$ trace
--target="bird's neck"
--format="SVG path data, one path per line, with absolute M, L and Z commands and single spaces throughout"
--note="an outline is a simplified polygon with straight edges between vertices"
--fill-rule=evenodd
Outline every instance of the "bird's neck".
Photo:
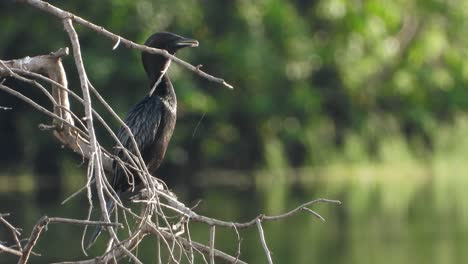
M 165 98 L 165 97 L 172 96 L 175 94 L 172 84 L 169 78 L 165 73 L 164 75 L 160 76 L 153 81 L 152 79 L 151 84 L 151 88 L 152 92 L 150 92 L 150 96 L 157 96 Z M 155 83 L 160 79 L 159 84 Z
M 155 76 L 152 78 L 150 78 L 151 82 L 151 91 L 149 95 L 151 97 L 157 97 L 161 99 L 171 111 L 176 111 L 177 105 L 176 95 L 174 89 L 170 80 L 166 73 L 162 75 Z M 157 83 L 158 81 L 159 79 L 159 83 Z
M 158 89 L 163 80 L 170 65 L 170 61 L 163 57 L 159 55 L 148 55 L 152 57 L 144 57 L 143 62 L 150 81 L 151 90 L 150 91 L 150 95 L 154 93 L 156 89 Z M 146 58 L 146 61 L 150 61 L 152 63 L 145 63 L 145 60 Z
M 176 107 L 176 96 L 171 82 L 166 73 L 171 62 L 164 57 L 160 55 L 154 54 L 144 54 L 143 58 L 143 64 L 150 81 L 150 88 L 149 97 L 158 97 L 167 103 L 169 107 L 175 109 Z

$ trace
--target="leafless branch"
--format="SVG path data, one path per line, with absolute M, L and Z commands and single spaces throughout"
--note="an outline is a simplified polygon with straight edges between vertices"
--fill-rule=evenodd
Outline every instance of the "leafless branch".
M 42 125 L 41 129 L 51 129 L 59 141 L 88 160 L 87 182 L 81 191 L 86 189 L 89 204 L 88 219 L 83 220 L 44 216 L 36 223 L 24 248 L 21 247 L 19 231 L 4 219 L 5 214 L 0 214 L 0 221 L 11 230 L 16 245 L 11 248 L 0 244 L 0 250 L 19 256 L 19 263 L 27 263 L 34 247 L 45 227 L 50 223 L 58 223 L 87 226 L 94 225 L 105 226 L 111 238 L 106 251 L 96 258 L 80 261 L 63 263 L 103 263 L 116 262 L 126 256 L 136 263 L 142 263 L 133 253 L 143 239 L 149 235 L 158 238 L 158 253 L 160 262 L 161 250 L 166 250 L 170 262 L 179 263 L 184 259 L 190 263 L 195 263 L 194 252 L 199 253 L 205 263 L 214 263 L 216 257 L 233 263 L 246 263 L 240 260 L 241 248 L 241 236 L 238 230 L 256 226 L 269 263 L 273 261 L 266 243 L 262 222 L 284 219 L 305 211 L 324 221 L 323 217 L 309 207 L 317 203 L 340 204 L 339 200 L 317 199 L 303 204 L 282 214 L 269 216 L 262 214 L 247 222 L 240 223 L 220 220 L 197 214 L 195 210 L 178 201 L 177 197 L 171 193 L 165 184 L 149 174 L 134 137 L 129 128 L 93 86 L 87 76 L 81 53 L 79 38 L 72 23 L 77 23 L 113 40 L 115 50 L 120 44 L 142 51 L 161 55 L 207 79 L 231 88 L 224 80 L 212 76 L 202 71 L 200 65 L 196 67 L 164 51 L 140 45 L 108 31 L 101 27 L 43 1 L 37 0 L 18 0 L 48 13 L 60 19 L 70 40 L 73 52 L 73 58 L 79 77 L 82 97 L 69 90 L 66 74 L 61 59 L 68 54 L 68 47 L 49 54 L 0 62 L 0 77 L 12 77 L 27 83 L 41 90 L 52 101 L 52 111 L 25 96 L 21 92 L 6 86 L 0 82 L 0 90 L 12 94 L 51 118 L 54 125 Z M 135 202 L 144 203 L 139 215 L 123 204 L 105 177 L 104 170 L 111 171 L 113 161 L 125 171 L 135 171 L 142 180 L 146 191 Z M 113 130 L 93 107 L 91 101 L 92 93 L 129 134 L 136 151 L 129 151 L 119 141 Z M 101 146 L 95 135 L 94 118 L 100 122 L 115 141 L 118 148 L 122 149 L 128 158 L 128 164 L 113 156 Z M 216 227 L 233 228 L 237 236 L 237 250 L 234 257 L 215 248 Z M 114 229 L 124 227 L 119 221 L 111 222 L 109 213 L 106 209 L 106 198 L 114 201 L 117 207 L 116 216 L 123 212 L 126 222 L 128 214 L 136 223 L 132 231 L 127 226 L 129 236 L 124 239 L 119 239 Z M 190 235 L 189 223 L 193 221 L 203 223 L 209 226 L 210 240 L 205 244 L 193 241 Z M 90 186 L 95 183 L 103 221 L 89 221 L 93 205 Z M 84 123 L 70 108 L 70 96 L 80 102 L 85 111 Z M 39 82 L 44 82 L 52 86 L 50 92 Z
M 22 256 L 22 252 L 18 250 L 13 249 L 5 246 L 1 244 L 0 245 L 0 255 L 3 252 L 5 252 L 19 256 Z
M 215 230 L 216 226 L 211 226 L 210 229 L 210 238 L 209 242 L 210 250 L 210 264 L 214 264 L 215 262 L 214 253 L 215 235 Z
M 260 238 L 261 243 L 264 249 L 269 264 L 273 264 L 273 262 L 271 256 L 271 252 L 268 247 L 265 238 L 263 228 L 261 222 L 261 221 L 258 217 L 255 222 L 257 226 Z
M 61 121 L 66 125 L 69 127 L 74 127 L 70 122 L 51 112 L 38 104 L 29 98 L 7 86 L 0 84 L 0 90 L 2 90 L 14 96 L 15 96 L 29 104 L 38 110 L 38 111 L 43 113 L 51 117 Z
M 1 222 L 11 231 L 12 235 L 13 238 L 16 244 L 17 247 L 21 252 L 22 248 L 22 247 L 18 237 L 21 236 L 20 230 L 12 225 L 5 219 L 4 220 L 3 216 L 8 216 L 7 214 L 5 215 L 0 216 L 0 222 Z
M 236 258 L 234 262 L 234 263 L 238 263 L 239 258 L 241 253 L 241 238 L 239 232 L 235 226 L 234 224 L 233 226 L 233 230 L 234 228 L 237 238 L 237 244 L 238 248 L 237 246 Z
M 7 110 L 12 110 L 12 108 L 10 107 L 0 106 L 0 110 L 9 111 Z
M 173 204 L 175 210 L 186 215 L 193 221 L 201 222 L 211 226 L 212 225 L 231 228 L 243 229 L 251 227 L 255 225 L 258 218 L 261 221 L 272 221 L 284 219 L 289 217 L 305 209 L 306 207 L 308 212 L 313 211 L 307 207 L 317 203 L 341 204 L 341 202 L 337 200 L 333 200 L 320 198 L 305 203 L 289 211 L 279 215 L 274 215 L 270 216 L 261 214 L 251 220 L 247 222 L 240 223 L 224 221 L 200 215 L 197 214 L 190 209 L 186 207 L 182 203 Z M 324 218 L 317 213 L 315 211 L 313 215 L 324 221 Z
M 122 37 L 107 30 L 104 27 L 96 25 L 76 15 L 63 10 L 44 1 L 38 0 L 16 0 L 19 2 L 23 2 L 28 4 L 36 8 L 46 12 L 55 16 L 61 19 L 68 19 L 72 20 L 77 23 L 89 28 L 96 32 L 105 36 L 111 39 L 117 43 L 121 43 L 126 46 L 130 48 L 134 48 L 145 52 L 162 55 L 167 58 L 172 60 L 176 63 L 210 81 L 221 84 L 233 90 L 233 86 L 227 83 L 222 79 L 218 78 L 206 73 L 199 68 L 201 67 L 194 66 L 180 59 L 164 50 L 153 48 L 138 44 Z M 118 44 L 114 45 L 114 49 L 115 48 Z
M 120 223 L 107 222 L 103 221 L 98 221 L 82 220 L 65 218 L 57 217 L 46 217 L 48 223 L 56 223 L 69 224 L 85 226 L 88 225 L 97 225 L 108 226 L 112 226 L 120 228 L 123 228 L 123 225 Z
M 50 223 L 59 223 L 79 225 L 101 225 L 121 227 L 123 226 L 119 223 L 111 223 L 99 221 L 95 221 L 81 220 L 64 218 L 58 217 L 54 217 L 50 218 L 44 215 L 36 224 L 33 229 L 28 242 L 22 252 L 21 257 L 18 262 L 18 264 L 23 264 L 27 262 L 33 248 L 37 242 L 41 234 L 43 229 Z

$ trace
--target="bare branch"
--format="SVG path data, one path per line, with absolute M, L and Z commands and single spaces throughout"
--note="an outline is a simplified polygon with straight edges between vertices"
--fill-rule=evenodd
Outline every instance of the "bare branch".
M 7 110 L 12 110 L 12 108 L 10 107 L 0 106 L 0 110 L 9 111 Z
M 18 262 L 18 264 L 22 264 L 27 263 L 29 257 L 33 248 L 37 242 L 41 233 L 43 229 L 47 224 L 48 220 L 47 216 L 44 216 L 37 222 L 32 231 L 29 239 L 26 245 L 23 250 L 22 254 Z
M 85 225 L 104 225 L 111 226 L 122 227 L 122 224 L 118 223 L 110 223 L 99 221 L 95 221 L 81 220 L 64 218 L 56 217 L 51 217 L 43 216 L 36 224 L 33 229 L 31 234 L 18 262 L 18 264 L 22 264 L 27 262 L 33 248 L 37 242 L 41 234 L 43 229 L 50 223 L 62 223 L 66 224 Z
M 103 221 L 98 221 L 82 220 L 65 218 L 57 217 L 51 217 L 47 219 L 49 223 L 58 223 L 69 224 L 86 226 L 87 225 L 97 225 L 108 226 L 112 226 L 120 228 L 123 228 L 123 225 L 120 223 L 107 222 Z
M 218 250 L 194 241 L 190 241 L 184 238 L 180 237 L 176 237 L 169 232 L 156 227 L 152 224 L 146 222 L 142 227 L 136 234 L 129 239 L 122 243 L 122 247 L 117 246 L 107 252 L 104 256 L 92 259 L 80 261 L 70 262 L 59 262 L 62 264 L 72 264 L 70 263 L 79 264 L 103 264 L 115 259 L 117 260 L 121 259 L 125 255 L 122 249 L 125 248 L 129 249 L 134 247 L 139 244 L 142 239 L 147 235 L 150 234 L 172 241 L 176 240 L 182 244 L 186 249 L 194 248 L 196 250 L 206 254 L 212 254 L 209 252 L 213 252 L 214 257 L 223 259 L 232 263 L 237 263 L 244 264 L 246 263 L 235 257 L 229 255 L 223 252 Z
M 199 67 L 194 66 L 172 55 L 165 50 L 157 49 L 135 43 L 109 31 L 104 28 L 104 27 L 96 25 L 80 17 L 68 12 L 61 9 L 46 2 L 39 0 L 16 0 L 19 2 L 23 2 L 55 16 L 61 19 L 70 19 L 77 23 L 89 28 L 96 32 L 109 38 L 118 43 L 119 42 L 126 46 L 130 48 L 138 49 L 138 50 L 154 54 L 159 54 L 167 58 L 172 60 L 176 63 L 193 72 L 210 81 L 221 84 L 233 90 L 233 86 L 225 82 L 223 79 L 215 77 L 202 71 Z
M 237 248 L 236 259 L 234 263 L 238 263 L 237 262 L 239 259 L 241 252 L 241 241 L 242 241 L 238 230 L 235 226 L 234 224 L 233 226 L 233 230 L 234 228 L 237 238 Z
M 200 215 L 197 214 L 178 201 L 171 200 L 169 199 L 174 199 L 162 192 L 158 192 L 158 194 L 169 200 L 169 201 L 176 211 L 181 213 L 185 215 L 194 221 L 201 222 L 205 223 L 211 226 L 213 225 L 231 228 L 236 227 L 234 228 L 241 229 L 248 228 L 256 225 L 257 218 L 263 221 L 271 221 L 280 220 L 291 216 L 299 212 L 308 206 L 317 203 L 322 203 L 341 204 L 341 202 L 337 200 L 331 200 L 322 198 L 313 200 L 305 203 L 285 213 L 279 215 L 275 215 L 269 216 L 261 214 L 256 217 L 250 221 L 242 223 L 224 221 Z M 315 213 L 318 218 L 322 220 L 324 218 Z
M 74 127 L 75 128 L 73 124 L 72 124 L 68 121 L 53 113 L 41 106 L 29 98 L 18 92 L 4 85 L 0 84 L 0 90 L 2 90 L 13 95 L 26 102 L 38 110 L 38 111 L 43 113 L 53 118 L 55 118 L 61 121 L 66 125 L 70 127 Z M 84 134 L 84 131 L 80 133 Z
M 94 174 L 98 188 L 98 195 L 101 206 L 102 213 L 106 222 L 110 222 L 108 213 L 107 213 L 106 209 L 104 196 L 102 192 L 102 178 L 101 171 L 99 167 L 101 163 L 100 160 L 99 150 L 94 130 L 92 110 L 90 93 L 88 87 L 88 79 L 84 67 L 81 55 L 80 45 L 79 42 L 78 37 L 70 19 L 64 19 L 63 23 L 66 31 L 67 32 L 72 43 L 74 58 L 77 68 L 81 85 L 83 96 L 85 103 L 85 115 L 90 141 L 91 148 L 95 163 L 88 166 L 95 166 Z
M 271 252 L 268 248 L 265 238 L 263 229 L 261 223 L 261 221 L 258 217 L 255 222 L 257 226 L 261 242 L 267 257 L 267 259 L 269 264 L 273 264 L 273 262 L 271 256 Z
M 21 256 L 24 254 L 21 251 L 10 248 L 5 246 L 1 244 L 0 245 L 0 253 L 5 252 L 19 256 Z
M 326 220 L 319 214 L 311 209 L 306 207 L 302 207 L 301 209 L 306 211 L 310 213 L 318 218 L 324 222 L 326 222 Z
M 209 242 L 210 250 L 210 264 L 214 264 L 215 263 L 214 258 L 214 253 L 215 235 L 215 231 L 216 225 L 215 227 L 214 225 L 210 227 L 210 238 Z
M 20 230 L 12 225 L 5 219 L 1 216 L 0 217 L 0 222 L 1 222 L 11 231 L 12 235 L 13 238 L 15 242 L 18 249 L 18 250 L 22 251 L 22 247 L 18 237 L 21 236 Z
M 96 186 L 102 214 L 106 222 L 110 222 L 109 214 L 107 210 L 106 202 L 103 191 L 103 177 L 102 170 L 101 153 L 94 130 L 92 108 L 91 103 L 91 99 L 88 86 L 88 80 L 82 59 L 80 46 L 77 34 L 70 19 L 66 18 L 63 22 L 66 32 L 67 32 L 72 43 L 74 57 L 80 80 L 84 101 L 86 102 L 85 107 L 85 114 L 92 152 L 94 157 L 94 163 L 90 163 L 89 166 L 94 166 L 94 177 L 96 181 Z M 120 243 L 115 232 L 111 226 L 107 226 L 108 231 L 116 242 Z M 122 250 L 137 263 L 142 263 L 130 252 L 122 247 Z

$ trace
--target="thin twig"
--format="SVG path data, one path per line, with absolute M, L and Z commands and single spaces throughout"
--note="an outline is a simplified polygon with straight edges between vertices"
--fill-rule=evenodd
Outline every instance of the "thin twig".
M 65 218 L 57 217 L 52 217 L 48 218 L 49 223 L 61 223 L 65 224 L 82 225 L 97 225 L 108 226 L 112 226 L 120 228 L 123 228 L 123 225 L 120 223 L 111 222 L 99 221 L 82 220 Z
M 235 225 L 233 225 L 233 229 L 234 229 L 236 234 L 238 243 L 236 244 L 238 244 L 236 256 L 236 260 L 235 260 L 234 264 L 238 262 L 241 252 L 241 241 L 242 241 L 238 230 Z
M 215 263 L 214 258 L 214 253 L 215 235 L 215 231 L 216 225 L 215 227 L 214 225 L 210 227 L 210 238 L 209 242 L 210 250 L 209 256 L 210 254 L 210 264 L 214 264 Z
M 33 85 L 39 88 L 44 95 L 46 95 L 52 103 L 54 107 L 57 106 L 57 102 L 56 101 L 53 97 L 47 90 L 45 87 L 44 87 L 39 83 L 33 80 L 31 80 L 22 76 L 21 76 L 13 71 L 12 70 L 9 66 L 6 65 L 6 63 L 0 60 L 0 64 L 3 68 L 7 70 L 10 75 L 11 76 L 16 78 L 17 79 L 22 81 Z
M 14 108 L 10 107 L 0 106 L 0 110 L 9 111 L 7 110 L 11 110 Z
M 262 226 L 261 221 L 258 217 L 256 220 L 256 223 L 258 230 L 261 242 L 267 257 L 267 259 L 269 264 L 273 264 L 273 262 L 271 256 L 271 252 L 268 248 L 265 238 L 264 233 Z
M 38 110 L 38 111 L 43 113 L 51 117 L 59 120 L 69 127 L 72 128 L 76 129 L 76 131 L 84 135 L 85 135 L 85 133 L 79 130 L 72 124 L 68 121 L 53 113 L 38 104 L 29 98 L 18 92 L 7 86 L 0 84 L 0 90 L 2 90 L 14 96 L 15 96 L 29 104 Z
M 81 220 L 65 218 L 57 217 L 51 217 L 43 216 L 36 224 L 33 229 L 29 239 L 24 249 L 21 257 L 17 264 L 23 264 L 27 262 L 33 248 L 37 242 L 40 236 L 43 229 L 50 223 L 62 223 L 66 224 L 85 225 L 104 225 L 111 226 L 122 227 L 122 224 L 118 223 L 108 223 L 100 221 L 95 221 Z
M 204 245 L 200 243 L 193 241 L 192 240 L 191 245 L 185 238 L 179 237 L 179 239 L 184 246 L 187 247 L 191 246 L 197 250 L 198 250 L 205 253 L 205 254 L 209 254 L 210 250 L 211 250 L 210 247 Z M 223 259 L 232 263 L 233 262 L 235 261 L 235 258 L 219 250 L 215 249 L 214 248 L 214 253 L 215 257 Z M 170 233 L 165 231 L 161 231 L 161 235 L 162 234 L 168 239 L 174 239 Z M 238 263 L 243 264 L 245 264 L 245 262 L 239 260 Z M 155 230 L 153 226 L 151 230 Z
M 18 237 L 22 235 L 21 234 L 18 228 L 16 228 L 12 225 L 5 219 L 1 216 L 0 215 L 0 220 L 11 232 L 14 240 L 18 249 L 18 250 L 22 251 L 22 247 Z
M 3 246 L 5 245 L 0 244 L 0 253 L 5 252 L 19 256 L 21 256 L 24 254 L 21 251 L 13 249 L 9 247 Z
M 185 225 L 186 232 L 187 236 L 187 240 L 190 245 L 189 250 L 190 256 L 189 260 L 189 263 L 194 263 L 194 256 L 192 242 L 190 231 L 189 224 L 189 219 L 186 219 L 188 220 L 184 223 Z
M 317 217 L 319 219 L 323 221 L 324 222 L 326 222 L 325 218 L 324 218 L 319 214 L 311 209 L 306 207 L 302 207 L 301 209 L 306 211 Z
M 188 217 L 193 221 L 205 223 L 209 225 L 213 225 L 232 228 L 234 226 L 239 229 L 244 229 L 256 225 L 256 220 L 260 218 L 264 221 L 274 221 L 283 219 L 291 216 L 299 212 L 310 205 L 318 203 L 322 203 L 341 204 L 341 202 L 337 200 L 333 200 L 320 198 L 305 203 L 291 210 L 279 215 L 274 215 L 270 216 L 261 214 L 256 217 L 250 221 L 241 223 L 224 221 L 212 218 L 197 214 L 178 201 L 174 201 L 172 197 L 169 196 L 163 192 L 158 192 L 158 194 L 167 199 L 173 208 L 178 212 L 182 213 Z M 319 217 L 319 219 L 323 219 L 323 217 Z

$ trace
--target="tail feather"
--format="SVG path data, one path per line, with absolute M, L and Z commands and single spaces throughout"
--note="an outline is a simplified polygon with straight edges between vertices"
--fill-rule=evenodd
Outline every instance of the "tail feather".
M 103 231 L 104 227 L 100 225 L 97 225 L 90 239 L 88 240 L 86 248 L 87 250 L 92 247 L 101 233 Z M 106 204 L 107 211 L 110 215 L 112 213 L 115 207 L 114 201 L 111 199 L 107 201 L 107 206 Z

